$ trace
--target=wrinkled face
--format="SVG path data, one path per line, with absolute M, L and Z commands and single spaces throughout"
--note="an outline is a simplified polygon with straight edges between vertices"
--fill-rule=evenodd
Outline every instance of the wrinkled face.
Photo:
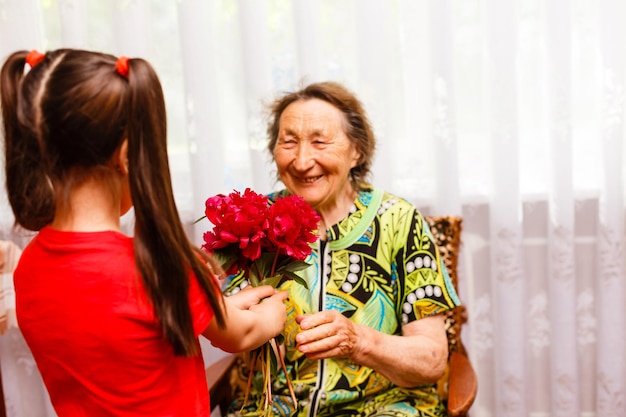
M 317 99 L 295 101 L 285 109 L 280 117 L 278 138 L 274 151 L 274 157 L 280 179 L 291 193 L 303 197 L 305 201 L 320 213 L 346 201 L 350 201 L 353 191 L 349 176 L 350 170 L 357 165 L 359 154 L 356 148 L 344 132 L 344 117 L 340 110 L 325 101 Z

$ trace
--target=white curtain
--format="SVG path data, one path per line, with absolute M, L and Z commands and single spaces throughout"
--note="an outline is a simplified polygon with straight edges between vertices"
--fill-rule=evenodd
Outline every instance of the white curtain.
M 265 104 L 278 94 L 310 81 L 337 80 L 352 89 L 363 101 L 377 133 L 378 145 L 372 182 L 414 202 L 426 214 L 460 214 L 464 219 L 460 296 L 470 314 L 463 335 L 479 378 L 479 391 L 471 414 L 476 417 L 541 416 L 626 417 L 626 147 L 624 143 L 626 59 L 626 3 L 622 0 L 139 0 L 0 0 L 0 57 L 16 49 L 76 47 L 146 58 L 153 63 L 162 81 L 167 101 L 170 156 L 177 204 L 195 242 L 199 244 L 207 223 L 191 224 L 203 214 L 204 200 L 212 194 L 251 187 L 262 193 L 280 187 L 265 149 Z M 3 195 L 1 235 L 24 244 L 29 237 L 11 234 L 11 214 Z M 208 361 L 220 355 L 208 349 Z M 14 381 L 3 374 L 5 385 Z

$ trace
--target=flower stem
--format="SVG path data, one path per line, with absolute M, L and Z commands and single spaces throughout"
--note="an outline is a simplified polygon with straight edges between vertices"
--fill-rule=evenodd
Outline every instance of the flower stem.
M 276 250 L 271 269 L 270 277 L 274 277 L 275 273 L 275 271 L 279 254 L 278 250 Z
M 289 376 L 287 371 L 283 356 L 280 350 L 280 346 L 277 345 L 275 338 L 271 338 L 270 342 L 275 350 L 280 362 L 283 371 L 285 375 L 286 380 L 290 394 L 292 400 L 295 408 L 297 408 L 297 401 L 293 387 Z
M 266 396 L 265 405 L 264 409 L 268 410 L 267 409 L 272 403 L 271 380 L 271 367 L 270 348 L 268 344 L 264 344 L 264 349 L 266 354 L 265 361 L 265 371 L 264 373 L 266 389 Z
M 254 371 L 258 354 L 258 350 L 253 350 L 251 356 L 250 369 L 247 382 L 242 408 L 246 405 L 251 389 L 251 385 L 254 373 Z

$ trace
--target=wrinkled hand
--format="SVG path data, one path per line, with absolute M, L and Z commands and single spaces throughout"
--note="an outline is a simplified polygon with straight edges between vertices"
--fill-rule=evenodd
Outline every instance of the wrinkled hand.
M 310 359 L 343 358 L 352 358 L 359 349 L 359 336 L 358 332 L 359 326 L 348 319 L 336 310 L 330 310 L 308 315 L 300 315 L 296 317 L 296 322 L 300 325 L 301 331 L 295 338 L 299 350 L 303 353 Z

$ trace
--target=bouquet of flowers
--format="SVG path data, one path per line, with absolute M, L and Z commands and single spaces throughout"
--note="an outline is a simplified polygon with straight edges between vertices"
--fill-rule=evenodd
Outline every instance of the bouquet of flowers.
M 320 216 L 299 196 L 289 196 L 278 199 L 271 205 L 268 197 L 257 193 L 248 188 L 242 194 L 236 190 L 228 195 L 217 195 L 206 199 L 205 217 L 214 225 L 212 230 L 205 233 L 203 237 L 204 243 L 202 248 L 212 254 L 227 274 L 244 273 L 252 286 L 263 285 L 270 285 L 276 288 L 286 279 L 292 279 L 306 287 L 306 282 L 295 273 L 309 266 L 305 260 L 312 250 L 310 244 L 317 240 L 316 233 Z M 245 394 L 244 405 L 247 401 L 254 370 L 257 364 L 263 375 L 263 410 L 266 415 L 271 412 L 271 375 L 278 372 L 278 362 L 285 375 L 291 396 L 295 406 L 296 400 L 279 347 L 280 341 L 273 339 L 251 353 L 250 364 L 251 369 Z

